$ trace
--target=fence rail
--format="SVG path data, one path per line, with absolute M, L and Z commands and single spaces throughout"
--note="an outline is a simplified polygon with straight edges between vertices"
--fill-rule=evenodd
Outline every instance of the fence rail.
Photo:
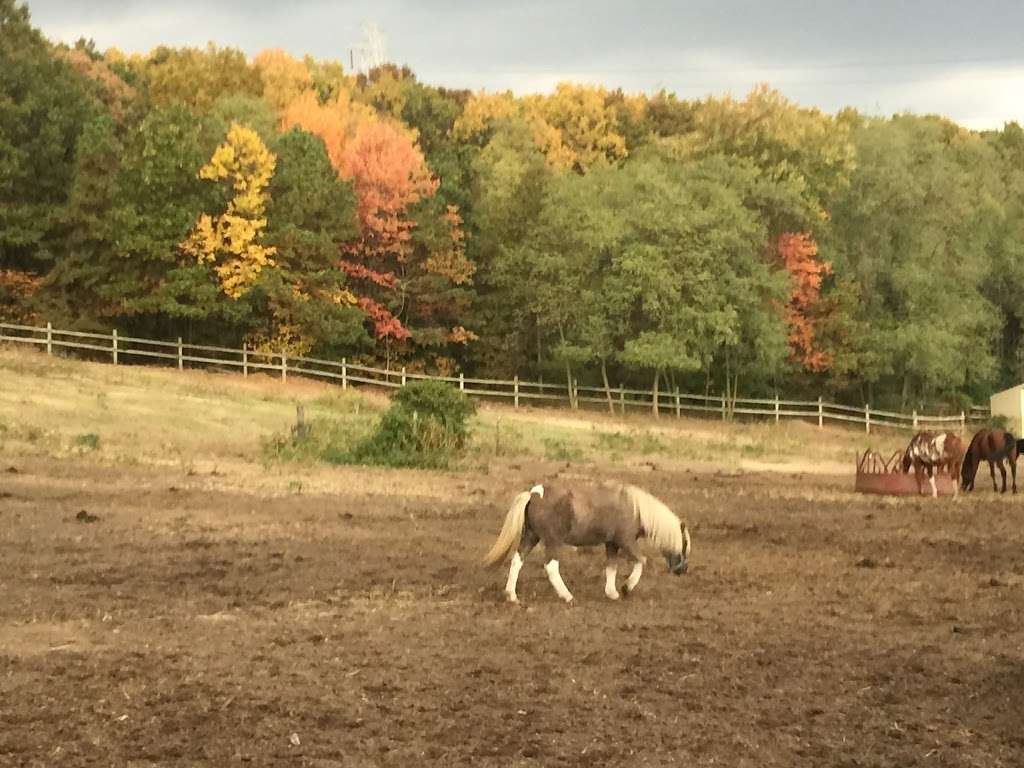
M 954 415 L 905 414 L 825 402 L 822 398 L 812 401 L 754 398 L 731 398 L 678 392 L 659 392 L 618 386 L 607 391 L 603 388 L 522 380 L 517 376 L 510 380 L 433 376 L 404 370 L 390 370 L 350 363 L 345 357 L 338 361 L 307 357 L 292 357 L 284 353 L 184 343 L 180 337 L 173 342 L 118 335 L 116 330 L 108 334 L 62 330 L 47 326 L 31 326 L 0 323 L 0 341 L 44 347 L 51 356 L 55 349 L 83 350 L 109 356 L 115 366 L 128 359 L 171 362 L 181 370 L 188 366 L 240 369 L 244 377 L 251 372 L 268 372 L 286 381 L 289 374 L 337 382 L 344 389 L 356 384 L 397 389 L 412 380 L 437 380 L 456 385 L 468 395 L 510 401 L 516 409 L 525 404 L 552 403 L 578 408 L 580 404 L 608 408 L 619 413 L 642 410 L 679 416 L 685 414 L 714 414 L 724 420 L 738 415 L 774 419 L 804 419 L 822 427 L 829 421 L 863 425 L 867 433 L 878 427 L 915 430 L 960 428 L 987 420 L 989 409 L 978 405 Z

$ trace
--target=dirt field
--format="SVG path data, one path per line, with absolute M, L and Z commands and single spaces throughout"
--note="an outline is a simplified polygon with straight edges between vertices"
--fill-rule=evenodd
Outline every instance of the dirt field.
M 676 579 L 656 562 L 629 600 L 612 604 L 603 597 L 603 553 L 581 551 L 564 558 L 562 572 L 578 603 L 570 608 L 557 602 L 535 553 L 522 573 L 520 609 L 501 602 L 505 571 L 483 571 L 474 565 L 493 540 L 511 495 L 557 467 L 513 464 L 484 476 L 341 469 L 314 470 L 301 482 L 275 470 L 201 472 L 98 464 L 88 459 L 12 458 L 0 463 L 0 764 L 8 765 L 611 766 L 1021 766 L 1024 758 L 1024 499 L 999 499 L 985 488 L 966 501 L 886 500 L 849 495 L 850 478 L 662 471 L 617 474 L 653 490 L 689 520 L 695 535 L 690 574 Z

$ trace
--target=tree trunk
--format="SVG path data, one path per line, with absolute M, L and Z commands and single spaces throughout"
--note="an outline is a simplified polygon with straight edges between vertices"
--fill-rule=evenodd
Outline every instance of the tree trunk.
M 608 378 L 605 358 L 601 357 L 601 369 L 603 384 L 605 389 L 609 411 L 614 416 L 615 410 Z
M 569 398 L 570 408 L 574 410 L 577 408 L 571 368 L 569 361 L 566 358 L 565 365 L 567 380 L 567 389 Z M 561 322 L 558 325 L 559 337 L 563 346 L 565 345 L 565 338 Z
M 901 397 L 901 412 L 906 412 L 910 394 L 910 375 L 908 371 L 904 373 Z
M 660 369 L 656 369 L 653 381 L 653 388 L 652 392 L 653 396 L 652 405 L 653 414 L 655 417 L 659 417 L 659 396 L 658 398 L 659 391 L 658 386 L 661 373 Z

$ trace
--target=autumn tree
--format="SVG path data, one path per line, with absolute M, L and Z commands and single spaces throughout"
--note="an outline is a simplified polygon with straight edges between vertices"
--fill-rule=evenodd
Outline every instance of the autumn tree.
M 276 112 L 281 113 L 301 95 L 313 88 L 312 78 L 305 63 L 292 57 L 280 49 L 268 49 L 257 54 L 253 61 L 253 66 L 258 74 L 262 83 L 262 96 Z
M 129 60 L 129 64 L 134 68 L 154 104 L 163 106 L 175 104 L 182 105 L 201 113 L 209 110 L 219 99 L 232 95 L 262 96 L 263 85 L 259 72 L 249 64 L 243 51 L 232 48 L 220 48 L 211 43 L 203 49 L 187 47 L 183 48 L 158 47 L 143 58 Z
M 217 148 L 209 162 L 199 170 L 200 178 L 213 181 L 228 181 L 234 193 L 223 214 L 213 217 L 205 213 L 201 215 L 191 233 L 182 243 L 182 251 L 203 263 L 212 265 L 224 294 L 236 300 L 250 288 L 263 268 L 272 265 L 275 248 L 264 243 L 263 233 L 266 226 L 265 210 L 268 196 L 266 189 L 273 174 L 276 159 L 253 130 L 234 123 L 229 130 L 225 141 Z
M 777 237 L 775 248 L 784 267 L 790 275 L 791 285 L 790 297 L 785 306 L 785 314 L 789 329 L 788 339 L 792 358 L 808 371 L 818 372 L 828 368 L 830 355 L 817 348 L 815 340 L 822 280 L 831 270 L 831 265 L 818 259 L 818 247 L 808 233 L 786 233 Z

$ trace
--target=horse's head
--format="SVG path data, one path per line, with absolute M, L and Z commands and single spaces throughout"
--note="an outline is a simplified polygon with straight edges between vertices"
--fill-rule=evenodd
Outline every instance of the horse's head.
M 681 523 L 682 539 L 682 549 L 678 552 L 663 552 L 665 557 L 669 571 L 675 575 L 679 576 L 685 574 L 688 569 L 688 560 L 691 548 L 691 542 L 689 533 L 685 523 Z

